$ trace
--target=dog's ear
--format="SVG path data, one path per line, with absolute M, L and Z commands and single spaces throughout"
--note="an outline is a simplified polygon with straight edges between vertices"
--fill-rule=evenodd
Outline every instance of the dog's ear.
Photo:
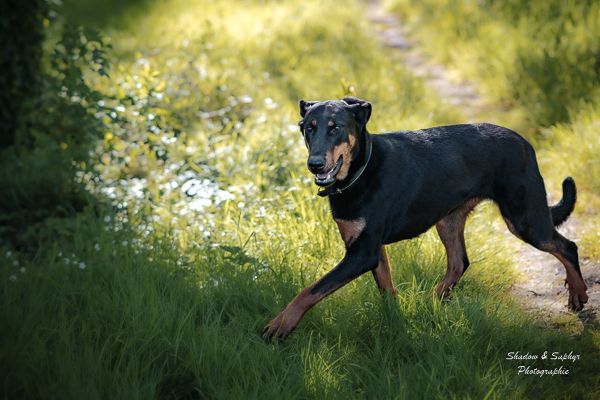
M 301 117 L 304 118 L 308 109 L 318 102 L 316 101 L 310 101 L 300 100 L 299 103 L 299 109 Z
M 365 100 L 360 99 L 356 97 L 350 96 L 346 96 L 348 97 L 344 97 L 342 100 L 349 105 L 360 104 L 365 102 Z
M 372 108 L 371 104 L 367 101 L 354 97 L 346 97 L 342 100 L 347 103 L 350 109 L 354 112 L 356 120 L 362 129 L 366 126 L 371 114 Z

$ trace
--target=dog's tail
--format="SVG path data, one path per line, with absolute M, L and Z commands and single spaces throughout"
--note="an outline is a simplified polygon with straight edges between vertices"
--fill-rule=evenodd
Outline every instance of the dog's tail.
M 563 193 L 562 198 L 558 203 L 550 207 L 553 222 L 555 226 L 559 226 L 568 219 L 574 208 L 576 200 L 576 188 L 575 183 L 572 177 L 566 177 L 562 183 L 562 189 Z

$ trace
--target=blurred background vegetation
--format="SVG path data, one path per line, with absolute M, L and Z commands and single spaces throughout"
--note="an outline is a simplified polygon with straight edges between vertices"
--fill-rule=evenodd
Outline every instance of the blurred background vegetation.
M 599 394 L 598 330 L 590 328 L 574 336 L 533 325 L 505 293 L 515 275 L 509 250 L 492 238 L 487 221 L 496 213 L 489 205 L 475 214 L 467 235 L 474 262 L 454 301 L 443 306 L 431 293 L 445 266 L 444 251 L 433 234 L 391 247 L 400 306 L 390 299 L 381 300 L 370 279 L 360 279 L 313 310 L 297 333 L 284 344 L 266 347 L 258 336 L 261 328 L 298 291 L 336 263 L 343 251 L 324 200 L 319 200 L 304 167 L 306 155 L 298 128 L 297 101 L 357 95 L 374 103 L 371 131 L 415 128 L 462 121 L 463 115 L 426 90 L 422 81 L 386 53 L 373 34 L 360 1 L 341 5 L 335 1 L 165 0 L 111 1 L 83 0 L 34 0 L 2 8 L 2 131 L 0 148 L 0 260 L 1 390 L 6 398 L 237 398 L 274 396 L 288 398 L 358 397 L 445 398 L 452 396 L 481 398 L 594 397 Z M 512 110 L 511 119 L 487 120 L 518 127 L 536 146 L 550 193 L 559 193 L 559 183 L 566 174 L 573 174 L 581 193 L 576 216 L 581 222 L 583 256 L 600 259 L 598 210 L 600 206 L 599 6 L 598 2 L 424 1 L 392 0 L 386 5 L 405 21 L 430 57 L 455 69 L 503 108 Z M 577 379 L 519 377 L 503 356 L 508 351 L 550 350 L 590 354 L 574 367 Z
M 598 155 L 600 151 L 600 3 L 596 1 L 567 1 L 521 2 L 512 0 L 494 1 L 449 1 L 427 0 L 418 2 L 407 0 L 387 0 L 388 6 L 402 16 L 407 25 L 414 27 L 413 31 L 423 48 L 431 58 L 449 66 L 463 78 L 476 83 L 483 94 L 495 100 L 500 107 L 510 110 L 512 117 L 502 123 L 519 129 L 538 149 L 543 174 L 551 192 L 558 190 L 559 176 L 571 173 L 576 179 L 581 197 L 577 210 L 586 216 L 582 219 L 588 222 L 583 240 L 596 258 L 600 257 L 597 244 L 600 240 L 600 221 L 597 211 L 600 207 L 600 165 Z

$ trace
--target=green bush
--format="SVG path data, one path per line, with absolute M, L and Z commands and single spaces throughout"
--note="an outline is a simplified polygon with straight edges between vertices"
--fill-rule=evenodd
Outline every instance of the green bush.
M 46 0 L 33 0 L 22 2 L 3 2 L 0 6 L 0 41 L 2 45 L 0 51 L 0 122 L 0 150 L 13 144 L 15 140 L 15 133 L 20 123 L 19 119 L 24 103 L 38 93 L 40 65 L 44 35 L 44 23 L 48 9 Z
M 95 203 L 94 199 L 76 179 L 77 172 L 90 169 L 90 153 L 104 130 L 105 123 L 96 117 L 99 112 L 109 113 L 108 108 L 100 106 L 103 95 L 89 86 L 87 75 L 106 76 L 107 61 L 105 57 L 105 43 L 96 31 L 66 26 L 60 32 L 51 53 L 42 60 L 45 66 L 35 80 L 39 85 L 36 96 L 31 96 L 22 102 L 19 114 L 19 126 L 15 133 L 15 141 L 11 146 L 3 149 L 0 164 L 0 176 L 4 193 L 0 200 L 0 217 L 3 226 L 0 230 L 0 238 L 19 249 L 33 252 L 42 240 L 42 236 L 49 239 L 53 234 L 40 235 L 47 218 L 65 218 L 83 210 L 86 206 Z

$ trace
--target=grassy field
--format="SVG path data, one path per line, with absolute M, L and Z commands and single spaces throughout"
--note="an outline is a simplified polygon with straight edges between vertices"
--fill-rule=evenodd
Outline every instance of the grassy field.
M 106 39 L 78 34 L 76 43 L 110 43 L 108 77 L 98 74 L 98 59 L 84 74 L 86 84 L 95 94 L 58 87 L 70 104 L 102 104 L 75 117 L 87 120 L 86 129 L 97 131 L 94 140 L 82 141 L 66 113 L 58 129 L 36 136 L 36 149 L 13 148 L 2 153 L 2 180 L 9 196 L 2 200 L 2 218 L 12 239 L 2 241 L 0 261 L 1 391 L 5 398 L 156 398 L 199 399 L 208 398 L 597 398 L 600 394 L 600 333 L 591 327 L 574 336 L 534 325 L 506 293 L 515 277 L 508 250 L 489 238 L 489 219 L 501 223 L 491 203 L 472 215 L 466 234 L 472 265 L 450 303 L 441 303 L 432 292 L 446 268 L 443 247 L 433 232 L 389 248 L 398 299 L 380 296 L 370 275 L 361 277 L 314 308 L 287 341 L 267 346 L 260 336 L 261 329 L 297 292 L 337 263 L 344 251 L 325 201 L 318 197 L 304 166 L 306 154 L 297 124 L 297 99 L 339 98 L 350 93 L 372 101 L 374 108 L 370 131 L 422 127 L 456 121 L 461 113 L 444 107 L 415 76 L 390 60 L 372 36 L 359 4 L 351 3 L 341 9 L 334 1 L 257 2 L 237 0 L 216 1 L 141 1 L 139 8 L 125 8 L 120 16 L 101 20 Z M 561 147 L 581 151 L 572 137 L 591 121 L 583 117 L 553 127 Z M 552 360 L 522 361 L 506 360 L 508 352 L 538 354 L 547 351 L 582 355 L 576 362 Z M 542 369 L 567 368 L 569 376 L 545 376 L 518 374 L 521 364 Z M 49 47 L 68 53 L 70 41 L 56 39 L 61 20 L 48 23 Z M 54 207 L 71 198 L 83 199 L 78 207 Z M 34 212 L 41 200 L 48 199 L 47 213 Z M 49 62 L 48 68 L 64 68 Z
M 582 233 L 581 244 L 586 250 L 586 256 L 600 260 L 600 168 L 600 25 L 600 3 L 551 1 L 526 3 L 510 0 L 498 2 L 490 1 L 389 0 L 385 3 L 409 26 L 429 57 L 448 66 L 462 78 L 475 82 L 483 93 L 508 113 L 499 112 L 484 117 L 514 128 L 535 143 L 542 173 L 551 193 L 560 193 L 559 183 L 566 174 L 572 175 L 577 183 L 579 200 L 576 213 L 579 217 Z

